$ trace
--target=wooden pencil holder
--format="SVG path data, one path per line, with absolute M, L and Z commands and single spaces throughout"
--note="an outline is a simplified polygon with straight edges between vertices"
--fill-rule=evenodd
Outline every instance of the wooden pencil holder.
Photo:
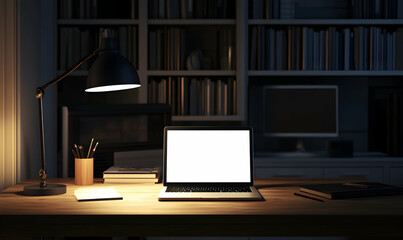
M 78 185 L 92 185 L 93 183 L 94 159 L 92 158 L 75 158 L 75 184 Z

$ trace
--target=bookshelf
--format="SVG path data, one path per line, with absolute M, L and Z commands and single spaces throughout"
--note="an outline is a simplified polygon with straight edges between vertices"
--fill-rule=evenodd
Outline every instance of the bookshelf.
M 325 1 L 305 0 L 238 0 L 234 1 L 226 0 L 207 1 L 203 0 L 174 0 L 170 1 L 150 0 L 146 1 L 124 0 L 111 8 L 111 0 L 93 0 L 87 1 L 59 0 L 57 27 L 59 34 L 57 41 L 59 45 L 57 56 L 59 74 L 63 70 L 60 65 L 66 66 L 75 61 L 73 56 L 68 57 L 60 53 L 60 46 L 68 34 L 60 35 L 66 29 L 75 29 L 80 31 L 80 39 L 96 38 L 100 28 L 111 29 L 124 46 L 123 55 L 129 58 L 137 68 L 142 82 L 142 87 L 130 93 L 124 93 L 131 103 L 151 103 L 157 99 L 150 90 L 152 82 L 170 78 L 201 79 L 208 79 L 212 82 L 220 80 L 225 81 L 234 79 L 236 84 L 233 103 L 235 110 L 225 114 L 217 114 L 216 110 L 206 114 L 187 115 L 182 113 L 173 115 L 173 121 L 247 121 L 248 86 L 251 79 L 273 77 L 295 77 L 296 81 L 305 77 L 379 77 L 394 78 L 403 76 L 402 59 L 396 54 L 390 58 L 395 64 L 383 69 L 364 67 L 355 69 L 342 66 L 327 70 L 310 67 L 305 70 L 301 67 L 289 70 L 285 68 L 279 69 L 267 67 L 257 68 L 250 65 L 252 52 L 254 28 L 281 30 L 285 32 L 290 28 L 299 29 L 294 31 L 327 32 L 330 28 L 342 37 L 344 29 L 350 29 L 352 33 L 356 27 L 368 32 L 368 38 L 372 31 L 386 31 L 392 35 L 385 40 L 397 43 L 402 41 L 401 35 L 403 23 L 401 5 L 396 1 L 370 1 L 366 0 L 348 1 L 328 1 L 339 6 L 327 9 Z M 153 50 L 152 45 L 156 46 L 159 38 L 171 34 L 174 42 L 167 49 L 184 46 L 180 54 L 159 49 Z M 205 65 L 194 69 L 187 69 L 186 61 L 192 50 L 200 48 Z M 228 44 L 227 40 L 233 51 L 230 59 L 231 63 L 224 66 L 220 62 L 220 53 L 216 53 L 221 46 Z M 150 62 L 156 61 L 152 58 L 171 58 L 180 61 L 175 67 L 150 66 Z M 211 41 L 219 41 L 220 31 L 228 31 L 230 36 L 222 42 L 211 44 Z M 73 73 L 73 78 L 85 77 L 88 73 L 85 67 Z M 328 12 L 327 18 L 314 14 L 318 8 Z M 197 39 L 201 39 L 214 47 L 196 45 Z M 97 46 L 94 40 L 94 45 L 83 47 L 79 54 L 84 55 L 85 50 Z M 308 11 L 315 19 L 306 18 L 303 11 Z M 300 48 L 307 56 L 312 50 Z M 383 3 L 378 7 L 377 2 Z M 389 53 L 394 49 L 388 49 Z M 189 91 L 186 95 L 192 95 Z
M 95 25 L 106 26 L 111 25 L 109 26 L 120 25 L 138 25 L 139 21 L 136 19 L 58 19 L 57 23 L 58 23 L 59 26 L 69 26 L 74 25 L 72 26 L 79 25 Z
M 174 107 L 173 121 L 246 121 L 246 95 L 247 77 L 246 58 L 240 57 L 246 54 L 246 25 L 247 17 L 243 9 L 247 2 L 240 0 L 235 1 L 225 0 L 214 1 L 200 0 L 183 1 L 179 0 L 166 1 L 152 0 L 145 1 L 131 0 L 125 0 L 122 9 L 125 13 L 122 18 L 118 14 L 108 13 L 111 17 L 105 18 L 98 17 L 107 15 L 104 10 L 100 8 L 109 6 L 108 0 L 92 0 L 85 3 L 73 0 L 60 0 L 58 8 L 59 16 L 57 20 L 58 38 L 58 74 L 64 70 L 62 66 L 69 66 L 77 57 L 69 56 L 69 52 L 61 53 L 63 44 L 71 38 L 71 49 L 90 35 L 95 48 L 96 43 L 94 39 L 99 37 L 98 29 L 112 29 L 112 33 L 123 47 L 123 55 L 133 62 L 138 70 L 142 85 L 133 96 L 133 103 L 152 103 L 156 102 L 171 103 L 172 99 L 161 99 L 162 93 L 157 97 L 159 91 L 172 93 L 173 89 L 167 89 L 155 88 L 155 81 L 159 82 L 174 79 L 187 81 L 186 86 L 178 86 L 174 101 L 179 105 Z M 191 113 L 190 109 L 175 112 L 178 107 L 190 106 L 190 99 L 184 102 L 184 96 L 194 96 L 186 88 L 191 85 L 192 79 L 197 79 L 204 84 L 204 91 L 209 93 L 203 97 L 199 96 L 200 108 L 207 109 L 207 105 L 219 106 L 209 89 L 230 89 L 231 93 L 225 93 L 227 97 L 226 102 L 231 111 L 210 109 Z M 72 78 L 82 78 L 88 75 L 88 66 L 73 73 Z M 71 37 L 66 31 L 81 31 Z M 226 45 L 224 52 L 220 52 L 222 45 Z M 87 47 L 80 47 L 80 53 L 84 51 Z M 81 34 L 88 29 L 93 32 Z M 219 82 L 224 86 L 214 87 Z M 75 44 L 72 39 L 80 38 Z M 188 58 L 194 52 L 192 60 Z
M 336 19 L 397 19 L 402 18 L 402 7 L 399 3 L 399 0 L 390 0 L 386 1 L 374 0 L 351 0 L 329 1 L 307 0 L 249 0 L 249 18 L 254 19 Z
M 248 7 L 248 37 L 249 68 L 248 75 L 252 77 L 257 76 L 401 76 L 403 68 L 403 60 L 400 53 L 399 44 L 403 39 L 403 4 L 395 0 L 387 1 L 351 0 L 335 1 L 297 0 L 249 0 Z
M 157 71 L 149 70 L 148 73 L 149 76 L 167 76 L 165 75 L 174 76 L 209 76 L 207 75 L 214 76 L 236 76 L 236 71 L 234 70 L 226 70 L 228 71 L 222 70 L 178 70 L 174 71 L 166 70 L 161 70 Z
M 148 25 L 207 25 L 211 26 L 220 25 L 233 25 L 233 27 L 236 23 L 236 20 L 232 19 L 214 19 L 214 22 L 210 19 L 149 19 L 148 21 Z
M 307 76 L 340 76 L 338 77 L 347 76 L 362 76 L 366 77 L 371 76 L 382 76 L 389 77 L 387 76 L 396 77 L 403 76 L 403 70 L 389 71 L 365 71 L 351 70 L 347 71 L 343 70 L 336 71 L 326 70 L 327 71 L 317 70 L 314 71 L 310 70 L 304 70 L 296 71 L 298 70 L 290 71 L 280 71 L 258 70 L 260 71 L 255 70 L 251 70 L 247 73 L 250 77 L 275 76 L 302 76 L 300 77 Z
M 401 147 L 392 147 L 388 149 L 380 147 L 383 142 L 398 146 L 403 139 L 396 118 L 390 117 L 400 113 L 398 99 L 401 93 L 403 86 L 401 79 L 403 75 L 403 49 L 400 44 L 403 40 L 403 3 L 394 0 L 388 1 L 351 0 L 330 1 L 308 0 L 248 0 L 248 29 L 247 50 L 248 82 L 250 91 L 248 97 L 250 113 L 260 112 L 262 108 L 256 107 L 262 99 L 261 90 L 265 85 L 279 85 L 330 84 L 339 86 L 340 118 L 339 139 L 350 139 L 354 141 L 354 150 L 387 152 L 391 156 L 401 156 Z M 257 151 L 276 151 L 274 145 L 286 142 L 282 139 L 264 139 L 264 143 L 256 147 Z M 310 139 L 311 147 L 320 148 L 321 140 Z M 335 61 L 336 65 L 318 66 L 319 62 L 325 63 Z M 253 113 L 247 120 L 258 118 Z M 392 110 L 379 111 L 387 108 Z M 275 14 L 273 9 L 278 9 Z M 389 133 L 384 133 L 387 128 Z
M 323 19 L 317 20 L 319 19 L 249 19 L 248 22 L 251 25 L 394 25 L 401 26 L 403 22 L 403 19 Z

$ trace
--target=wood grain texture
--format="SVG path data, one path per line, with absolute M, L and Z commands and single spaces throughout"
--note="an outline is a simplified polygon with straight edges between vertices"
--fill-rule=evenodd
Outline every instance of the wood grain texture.
M 78 185 L 92 185 L 94 181 L 94 159 L 92 158 L 75 158 L 75 184 Z
M 260 179 L 255 181 L 256 186 L 267 186 L 259 190 L 266 201 L 244 202 L 229 201 L 225 202 L 214 201 L 180 202 L 159 202 L 157 197 L 162 185 L 149 183 L 135 184 L 119 184 L 113 185 L 118 193 L 123 196 L 123 200 L 117 201 L 77 202 L 74 197 L 74 190 L 89 187 L 101 188 L 105 187 L 98 178 L 93 186 L 76 186 L 73 179 L 50 179 L 49 183 L 62 183 L 67 185 L 67 193 L 63 195 L 42 197 L 22 196 L 23 186 L 39 181 L 29 180 L 0 192 L 0 235 L 33 235 L 84 236 L 272 236 L 388 236 L 399 238 L 403 237 L 403 196 L 394 196 L 338 200 L 329 200 L 324 203 L 292 195 L 298 190 L 298 185 L 306 184 L 340 182 L 340 180 L 296 179 Z M 41 227 L 45 223 L 47 228 Z

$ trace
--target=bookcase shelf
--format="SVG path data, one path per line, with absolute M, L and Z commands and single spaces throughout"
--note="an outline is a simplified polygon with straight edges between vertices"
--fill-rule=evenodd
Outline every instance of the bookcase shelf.
M 91 25 L 100 25 L 104 26 L 115 25 L 136 25 L 140 22 L 136 19 L 59 19 L 56 23 L 60 26 L 70 26 Z
M 266 95 L 262 89 L 271 85 L 335 85 L 339 88 L 338 99 L 340 114 L 338 118 L 340 125 L 338 132 L 338 139 L 352 139 L 355 151 L 374 151 L 385 152 L 392 156 L 402 156 L 401 142 L 403 137 L 399 131 L 402 121 L 400 104 L 403 91 L 403 48 L 401 43 L 403 39 L 403 2 L 399 0 L 383 1 L 357 0 L 346 1 L 284 0 L 248 0 L 247 38 L 246 43 L 248 53 L 247 57 L 249 93 L 248 100 L 249 122 L 253 125 L 258 125 L 255 136 L 262 134 L 267 125 L 263 125 L 265 111 L 264 104 Z M 281 151 L 287 143 L 283 139 L 275 138 L 261 138 L 255 141 L 261 144 L 254 147 L 260 151 Z M 316 148 L 321 148 L 324 144 L 318 140 Z M 276 4 L 277 12 L 273 12 L 272 3 Z M 277 4 L 289 4 L 283 8 Z M 378 7 L 383 4 L 387 7 Z
M 391 76 L 396 77 L 403 76 L 403 71 L 367 71 L 353 71 L 355 70 L 349 71 L 334 71 L 330 70 L 324 71 L 280 71 L 261 70 L 263 71 L 250 71 L 249 70 L 248 75 L 252 77 L 265 76 L 366 76 L 364 77 L 371 76 Z
M 371 26 L 386 25 L 391 26 L 389 25 L 402 26 L 403 24 L 403 19 L 249 19 L 248 22 L 249 25 L 287 25 L 285 26 L 292 25 L 325 25 L 323 26 L 330 25 L 349 25 L 353 26 L 362 25 Z
M 114 29 L 120 45 L 125 42 L 122 37 L 128 40 L 123 49 L 129 52 L 122 54 L 138 62 L 137 67 L 142 86 L 138 88 L 137 103 L 151 103 L 155 98 L 156 93 L 151 93 L 150 88 L 160 92 L 161 88 L 155 89 L 155 82 L 161 82 L 164 78 L 177 84 L 178 79 L 187 78 L 192 78 L 205 84 L 206 79 L 210 79 L 212 86 L 219 81 L 222 86 L 223 91 L 237 91 L 228 96 L 228 100 L 235 97 L 228 111 L 214 113 L 197 111 L 198 114 L 187 115 L 173 116 L 173 121 L 244 121 L 246 117 L 245 103 L 247 82 L 245 62 L 243 57 L 237 57 L 245 55 L 246 41 L 239 39 L 246 37 L 247 13 L 243 10 L 247 3 L 243 0 L 206 1 L 201 5 L 195 2 L 193 12 L 184 12 L 182 8 L 188 3 L 179 1 L 179 8 L 173 8 L 174 2 L 157 2 L 158 6 L 153 6 L 156 2 L 149 1 L 128 0 L 127 6 L 131 6 L 130 14 L 124 19 L 115 18 L 116 14 L 111 14 L 114 18 L 108 19 L 102 18 L 96 19 L 97 13 L 108 14 L 101 6 L 109 6 L 110 3 L 103 2 L 98 5 L 98 9 L 89 9 L 94 15 L 85 15 L 93 18 L 82 18 L 82 10 L 72 8 L 65 2 L 60 3 L 59 13 L 63 13 L 62 17 L 56 21 L 59 32 L 58 41 L 58 61 L 61 61 L 60 44 L 80 36 L 79 40 L 68 45 L 69 48 L 77 47 L 82 50 L 81 45 L 87 33 L 81 33 L 89 30 L 98 34 L 97 29 L 106 28 Z M 189 70 L 186 61 L 191 51 L 201 49 L 204 64 L 197 70 Z M 218 52 L 229 47 L 219 48 L 224 41 L 230 38 L 231 51 L 228 65 L 223 64 L 223 52 Z M 72 77 L 84 77 L 88 76 L 88 70 L 84 69 L 73 72 Z M 154 52 L 165 56 L 163 57 L 149 53 L 157 43 L 164 47 Z M 174 101 L 176 110 L 183 109 L 175 96 L 168 101 Z M 209 38 L 214 45 L 197 45 Z M 70 56 L 69 60 L 63 60 L 59 66 L 68 66 L 72 59 Z M 73 37 L 63 41 L 60 36 L 67 36 L 71 32 L 75 32 Z M 162 43 L 157 41 L 156 35 L 161 36 L 165 36 Z M 64 73 L 63 69 L 57 69 L 59 74 Z M 157 61 L 161 65 L 150 66 Z M 186 48 L 182 48 L 182 43 L 187 43 Z M 132 35 L 131 31 L 135 31 L 135 40 Z M 64 56 L 70 53 L 63 51 Z M 154 7 L 158 9 L 156 13 Z M 177 61 L 181 61 L 179 66 Z
M 234 25 L 236 24 L 236 20 L 234 19 L 149 19 L 148 22 L 149 25 Z
M 234 115 L 228 115 L 224 116 L 218 115 L 212 115 L 204 116 L 206 115 L 198 116 L 199 115 L 191 116 L 181 116 L 176 115 L 172 116 L 172 118 L 173 121 L 241 121 L 244 119 L 240 116 Z
M 348 76 L 350 71 L 390 71 L 403 70 L 402 61 L 402 56 L 399 52 L 400 44 L 403 38 L 403 30 L 396 25 L 290 25 L 249 25 L 249 70 L 272 70 L 279 71 L 283 70 L 296 71 L 302 70 L 337 71 L 345 70 Z M 364 72 L 365 75 L 369 74 Z
M 90 71 L 87 70 L 77 70 L 73 72 L 68 76 L 79 77 L 84 77 L 88 76 L 88 72 Z M 60 75 L 64 73 L 64 71 L 59 71 L 61 70 L 57 71 L 57 75 Z M 141 73 L 139 70 L 138 72 L 139 76 Z
M 385 29 L 393 34 L 399 32 L 403 25 L 403 19 L 287 19 L 255 19 L 249 18 L 249 14 L 252 0 L 225 1 L 227 5 L 232 5 L 227 9 L 233 9 L 225 16 L 215 15 L 217 19 L 190 17 L 182 17 L 183 13 L 179 11 L 179 18 L 175 19 L 160 18 L 160 12 L 153 18 L 150 11 L 155 11 L 149 7 L 156 3 L 160 9 L 160 2 L 130 0 L 131 10 L 124 19 L 98 19 L 94 18 L 82 19 L 61 18 L 56 21 L 59 32 L 63 32 L 67 28 L 74 28 L 84 31 L 89 29 L 106 28 L 117 29 L 118 35 L 120 35 L 119 29 L 128 28 L 122 36 L 130 35 L 133 30 L 137 35 L 127 39 L 126 54 L 130 51 L 130 56 L 137 65 L 142 85 L 138 90 L 137 102 L 142 103 L 150 102 L 149 82 L 165 78 L 184 77 L 210 78 L 214 80 L 232 78 L 236 81 L 236 108 L 235 115 L 202 115 L 174 116 L 173 121 L 247 121 L 247 96 L 249 81 L 255 77 L 286 76 L 296 77 L 313 76 L 323 76 L 346 77 L 352 76 L 365 77 L 403 77 L 403 70 L 396 65 L 396 70 L 363 70 L 366 68 L 359 68 L 355 70 L 311 70 L 321 68 L 294 68 L 308 70 L 285 70 L 285 66 L 279 70 L 266 70 L 271 68 L 251 68 L 250 65 L 252 28 L 261 27 L 284 31 L 291 28 L 311 28 L 315 31 L 326 30 L 333 28 L 340 32 L 344 29 L 350 28 L 352 33 L 355 28 L 372 28 Z M 211 68 L 198 68 L 212 70 L 187 70 L 186 61 L 192 49 L 197 49 L 196 41 L 201 41 L 197 34 L 210 38 L 214 41 L 215 36 L 210 36 L 211 29 L 229 29 L 233 37 L 232 47 L 235 55 L 230 68 L 222 67 L 220 63 L 220 53 L 213 53 L 208 60 L 214 62 Z M 168 51 L 169 55 L 165 56 L 166 52 L 160 49 L 150 53 L 150 46 L 157 45 L 151 38 L 157 39 L 162 30 L 169 29 L 161 34 L 175 34 L 175 28 L 179 30 L 179 34 L 185 33 L 186 41 L 190 42 L 191 47 L 187 46 L 185 54 Z M 174 61 L 181 60 L 180 65 L 173 68 L 157 67 L 150 67 L 150 63 L 155 57 L 164 55 L 163 61 Z M 73 72 L 72 77 L 86 77 L 89 71 L 83 70 Z M 172 37 L 174 43 L 177 39 L 181 43 L 183 39 L 180 34 L 179 37 Z M 311 48 L 300 51 L 309 56 Z M 402 37 L 396 37 L 396 46 L 400 44 Z M 171 48 L 174 44 L 165 43 L 165 48 Z M 333 69 L 355 69 L 355 68 L 337 67 Z M 216 50 L 207 49 L 210 54 Z M 400 54 L 396 48 L 396 58 Z M 393 52 L 392 48 L 384 51 Z M 62 42 L 59 35 L 58 43 Z M 168 69 L 183 69 L 181 70 L 166 70 Z M 58 70 L 59 75 L 64 71 Z M 60 61 L 60 52 L 57 60 Z M 222 46 L 221 42 L 216 46 Z M 284 38 L 285 42 L 289 38 Z M 308 62 L 313 60 L 308 58 Z
M 156 70 L 149 70 L 148 72 L 148 76 L 236 76 L 236 71 L 214 70 L 201 70 L 197 71 L 191 70 L 176 71 Z

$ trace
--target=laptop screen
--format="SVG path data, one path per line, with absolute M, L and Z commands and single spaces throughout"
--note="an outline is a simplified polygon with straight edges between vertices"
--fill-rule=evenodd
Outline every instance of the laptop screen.
M 251 173 L 251 136 L 250 129 L 234 130 L 224 130 L 200 129 L 195 130 L 187 129 L 180 130 L 174 129 L 171 130 L 167 129 L 165 138 L 166 156 L 165 183 L 252 183 Z

